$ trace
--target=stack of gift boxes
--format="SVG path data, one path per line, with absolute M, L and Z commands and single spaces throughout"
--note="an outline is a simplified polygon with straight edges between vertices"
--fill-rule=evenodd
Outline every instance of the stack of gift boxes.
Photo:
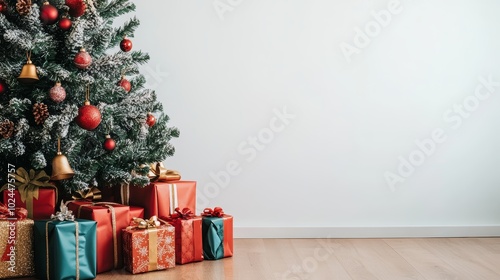
M 10 278 L 36 275 L 40 279 L 93 279 L 97 274 L 112 270 L 125 268 L 129 272 L 133 274 L 172 268 L 179 265 L 208 260 L 214 260 L 233 256 L 233 217 L 223 213 L 222 208 L 205 209 L 201 215 L 195 215 L 196 205 L 196 181 L 156 181 L 144 187 L 136 186 L 117 186 L 101 191 L 94 188 L 74 194 L 69 201 L 58 204 L 58 193 L 56 188 L 48 183 L 48 176 L 42 172 L 29 174 L 24 170 L 18 170 L 16 174 L 28 174 L 28 178 L 22 184 L 17 181 L 3 187 L 1 196 L 4 200 L 0 205 L 0 278 Z

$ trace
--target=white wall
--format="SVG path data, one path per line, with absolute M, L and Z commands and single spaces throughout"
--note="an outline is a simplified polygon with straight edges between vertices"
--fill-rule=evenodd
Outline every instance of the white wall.
M 178 152 L 165 163 L 171 168 L 180 170 L 184 178 L 198 181 L 199 212 L 206 206 L 223 206 L 226 212 L 234 215 L 238 236 L 348 236 L 355 231 L 334 231 L 340 228 L 378 228 L 382 231 L 365 231 L 361 236 L 413 235 L 409 228 L 432 228 L 417 235 L 500 235 L 500 84 L 493 85 L 491 94 L 482 86 L 478 77 L 500 81 L 500 2 L 492 0 L 470 1 L 424 1 L 256 0 L 184 1 L 176 0 L 137 1 L 137 15 L 142 23 L 134 39 L 134 48 L 149 52 L 153 60 L 144 69 L 171 119 L 171 124 L 180 128 L 182 137 L 173 141 Z M 415 162 L 421 154 L 414 141 L 429 138 L 435 129 L 442 133 L 436 146 L 411 175 L 399 173 L 400 156 L 408 159 L 413 152 Z M 386 10 L 393 4 L 391 20 L 364 46 L 356 40 L 356 29 L 377 28 L 372 11 Z M 227 187 L 211 177 L 211 173 L 226 172 L 228 163 L 237 165 Z M 392 172 L 405 180 L 391 188 L 384 177 L 385 172 Z M 286 112 L 294 116 L 287 125 L 275 121 L 276 111 Z M 344 43 L 358 48 L 348 59 L 340 47 Z M 269 142 L 254 149 L 248 137 L 260 137 Z M 467 108 L 462 118 L 453 111 L 455 104 L 462 105 L 465 99 Z M 213 3 L 227 3 L 231 9 L 218 14 Z M 286 232 L 287 228 L 316 228 L 298 233 Z M 400 235 L 393 228 L 404 228 Z M 480 98 L 474 97 L 476 87 Z

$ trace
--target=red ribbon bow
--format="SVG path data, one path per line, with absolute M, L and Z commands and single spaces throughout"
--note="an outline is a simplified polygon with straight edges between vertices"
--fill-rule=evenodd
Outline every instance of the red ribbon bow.
M 187 220 L 192 218 L 195 216 L 193 212 L 188 208 L 183 208 L 181 211 L 179 207 L 178 207 L 174 209 L 176 213 L 172 213 L 170 216 L 170 220 L 181 219 Z
M 202 214 L 202 216 L 211 217 L 219 217 L 219 218 L 223 216 L 224 214 L 223 209 L 220 207 L 216 207 L 213 209 L 209 208 L 205 208 Z
M 0 220 L 4 220 L 10 218 L 17 218 L 15 219 L 21 220 L 27 218 L 28 214 L 28 211 L 24 208 L 15 208 L 15 210 L 14 211 L 10 211 L 8 207 L 2 203 L 0 203 Z

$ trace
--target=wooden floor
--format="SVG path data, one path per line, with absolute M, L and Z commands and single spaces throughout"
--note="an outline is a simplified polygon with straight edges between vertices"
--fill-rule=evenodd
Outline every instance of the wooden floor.
M 430 238 L 428 239 L 235 239 L 235 257 L 216 261 L 208 261 L 178 266 L 171 270 L 135 275 L 131 275 L 122 270 L 98 275 L 97 280 L 140 279 L 182 279 L 191 280 L 232 279 L 244 280 L 281 279 L 350 279 L 354 280 L 363 279 L 369 280 L 376 279 L 425 279 L 429 280 L 456 279 L 476 280 L 483 279 L 491 280 L 500 279 L 500 238 Z

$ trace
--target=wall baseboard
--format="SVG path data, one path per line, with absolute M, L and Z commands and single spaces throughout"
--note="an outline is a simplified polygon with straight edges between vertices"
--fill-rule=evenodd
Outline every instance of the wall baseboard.
M 415 238 L 438 237 L 500 237 L 500 225 L 489 225 L 487 226 L 441 226 L 387 227 L 287 227 L 234 227 L 234 238 Z

